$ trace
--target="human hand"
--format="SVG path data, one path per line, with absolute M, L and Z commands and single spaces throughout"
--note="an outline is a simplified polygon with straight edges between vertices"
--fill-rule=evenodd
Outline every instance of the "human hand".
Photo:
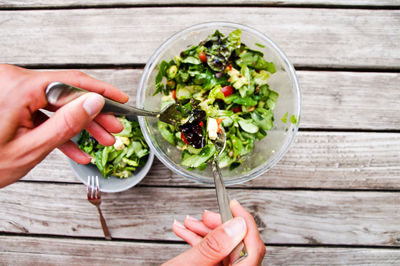
M 235 264 L 239 266 L 248 265 L 260 265 L 266 252 L 264 244 L 260 236 L 254 219 L 250 213 L 239 204 L 235 199 L 230 202 L 230 207 L 235 218 L 223 224 L 222 224 L 220 215 L 217 213 L 206 211 L 202 214 L 202 221 L 189 216 L 185 217 L 184 225 L 175 220 L 172 227 L 175 234 L 190 244 L 192 248 L 167 262 L 163 265 L 232 265 L 233 262 L 226 259 L 234 248 L 243 240 L 248 254 L 246 258 Z
M 54 149 L 58 148 L 69 157 L 78 163 L 85 164 L 90 162 L 91 157 L 79 149 L 70 139 L 85 128 L 102 144 L 106 146 L 112 145 L 115 141 L 114 137 L 110 134 L 120 132 L 123 128 L 122 124 L 113 116 L 104 114 L 98 115 L 104 104 L 104 97 L 94 93 L 88 93 L 74 100 L 55 111 L 51 118 L 47 117 L 40 109 L 49 109 L 45 94 L 45 90 L 48 84 L 55 81 L 63 82 L 83 89 L 101 94 L 108 98 L 124 103 L 128 101 L 128 96 L 111 85 L 92 78 L 82 72 L 76 71 L 33 71 L 10 65 L 0 64 L 0 110 L 1 114 L 0 125 L 0 188 L 16 181 L 27 173 L 49 153 Z

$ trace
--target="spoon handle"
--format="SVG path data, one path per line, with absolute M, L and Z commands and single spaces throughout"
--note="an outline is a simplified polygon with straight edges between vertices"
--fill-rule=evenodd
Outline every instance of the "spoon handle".
M 223 223 L 233 218 L 233 216 L 229 204 L 229 199 L 218 164 L 217 159 L 212 161 L 212 169 L 213 173 L 218 205 L 222 220 Z M 243 259 L 247 256 L 247 252 L 243 242 L 240 242 L 231 253 L 229 257 L 232 264 L 236 263 Z
M 48 102 L 48 103 L 57 108 L 58 108 L 86 93 L 88 93 L 88 91 L 64 83 L 58 82 L 53 82 L 48 85 L 45 92 Z M 120 103 L 109 99 L 104 97 L 105 103 L 101 113 L 112 113 L 116 115 L 122 115 L 120 116 L 128 115 L 151 116 L 157 116 L 159 112 L 154 112 L 141 109 L 125 104 Z

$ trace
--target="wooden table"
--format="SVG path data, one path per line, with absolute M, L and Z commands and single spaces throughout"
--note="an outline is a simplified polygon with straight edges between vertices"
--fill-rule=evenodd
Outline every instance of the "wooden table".
M 144 64 L 156 48 L 172 34 L 190 25 L 202 22 L 227 20 L 246 24 L 265 33 L 283 49 L 296 67 L 302 89 L 303 106 L 300 131 L 292 148 L 273 169 L 253 181 L 229 188 L 229 193 L 254 214 L 267 249 L 264 265 L 400 265 L 400 9 L 400 1 L 344 0 L 219 1 L 169 0 L 165 1 L 93 0 L 87 2 L 72 0 L 30 0 L 22 1 L 2 0 L 0 4 L 0 61 L 35 69 L 78 69 L 115 85 L 129 94 L 133 104 Z M 197 217 L 205 209 L 217 211 L 214 189 L 185 180 L 170 171 L 157 160 L 146 178 L 137 186 L 123 193 L 104 195 L 102 207 L 114 240 L 104 241 L 96 209 L 86 201 L 85 188 L 74 176 L 64 156 L 56 150 L 22 180 L 0 191 L 0 265 L 80 265 L 84 264 L 95 265 L 157 265 L 184 251 L 189 247 L 172 233 L 171 226 L 174 218 L 182 220 L 187 214 Z

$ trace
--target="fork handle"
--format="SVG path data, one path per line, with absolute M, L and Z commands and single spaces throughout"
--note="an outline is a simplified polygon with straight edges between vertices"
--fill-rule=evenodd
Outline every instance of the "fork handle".
M 215 158 L 212 163 L 212 168 L 214 179 L 215 186 L 216 190 L 217 200 L 222 220 L 223 223 L 233 218 L 233 216 L 229 204 L 229 198 L 227 193 L 225 187 L 218 163 L 218 162 Z M 242 240 L 233 250 L 230 254 L 229 259 L 232 264 L 237 263 L 247 257 L 247 251 Z
M 112 238 L 107 226 L 106 222 L 104 218 L 101 210 L 100 207 L 97 206 L 97 207 L 99 214 L 102 227 L 104 234 L 106 240 L 111 240 Z

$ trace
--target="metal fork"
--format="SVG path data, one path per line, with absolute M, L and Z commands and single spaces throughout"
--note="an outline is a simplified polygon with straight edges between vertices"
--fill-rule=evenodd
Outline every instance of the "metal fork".
M 101 200 L 101 193 L 99 187 L 99 180 L 98 176 L 88 176 L 87 197 L 89 202 L 96 206 L 99 213 L 101 223 L 102 227 L 105 237 L 106 240 L 110 240 L 112 239 L 105 220 L 102 214 L 102 212 L 100 208 Z M 96 180 L 96 185 L 95 183 Z

